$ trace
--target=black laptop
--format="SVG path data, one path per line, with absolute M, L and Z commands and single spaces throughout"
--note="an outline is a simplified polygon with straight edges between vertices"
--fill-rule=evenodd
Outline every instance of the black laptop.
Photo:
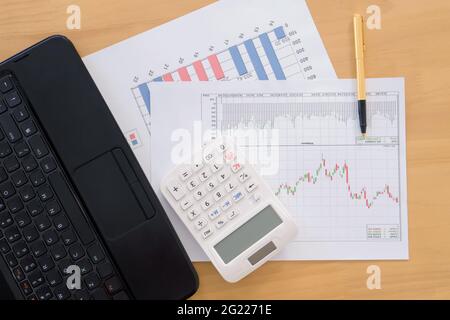
M 197 275 L 162 207 L 113 117 L 71 42 L 62 36 L 54 36 L 43 41 L 0 64 L 0 298 L 39 300 L 140 299 L 183 299 L 193 294 L 199 288 Z

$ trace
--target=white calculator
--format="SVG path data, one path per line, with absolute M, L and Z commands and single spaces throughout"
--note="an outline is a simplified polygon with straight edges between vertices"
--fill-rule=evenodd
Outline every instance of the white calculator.
M 251 165 L 243 161 L 242 157 L 238 159 L 235 152 L 225 143 L 211 143 L 204 147 L 200 153 L 198 159 L 202 159 L 195 164 L 181 164 L 162 180 L 161 187 L 162 193 L 225 280 L 232 282 L 238 281 L 259 267 L 279 251 L 294 238 L 297 229 L 292 217 L 270 188 Z

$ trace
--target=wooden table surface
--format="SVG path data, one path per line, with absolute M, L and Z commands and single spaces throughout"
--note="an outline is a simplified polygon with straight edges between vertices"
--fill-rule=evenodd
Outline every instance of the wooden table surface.
M 407 161 L 410 257 L 410 261 L 290 262 L 271 262 L 237 284 L 227 284 L 218 274 L 210 263 L 195 263 L 200 279 L 200 289 L 193 298 L 204 299 L 224 298 L 289 299 L 337 299 L 450 298 L 450 78 L 450 0 L 309 0 L 308 4 L 339 78 L 354 77 L 352 18 L 354 12 L 365 13 L 367 7 L 375 2 L 382 10 L 382 30 L 366 30 L 367 56 L 367 77 L 383 77 L 402 76 L 406 78 Z M 47 36 L 56 33 L 67 35 L 72 40 L 82 56 L 204 6 L 213 1 L 205 0 L 0 0 L 0 61 Z M 81 7 L 82 19 L 81 30 L 66 30 L 66 7 L 74 3 Z M 371 263 L 380 266 L 382 274 L 381 290 L 368 290 L 366 286 L 366 269 Z

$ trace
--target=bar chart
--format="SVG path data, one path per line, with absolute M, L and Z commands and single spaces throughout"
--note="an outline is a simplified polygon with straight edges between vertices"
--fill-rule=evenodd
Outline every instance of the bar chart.
M 302 43 L 295 30 L 291 30 L 287 33 L 284 26 L 279 26 L 249 39 L 242 39 L 242 42 L 230 46 L 225 49 L 194 61 L 190 64 L 182 66 L 154 78 L 152 82 L 197 81 L 219 81 L 242 80 L 284 80 L 292 78 L 313 80 L 317 78 L 306 54 Z M 149 81 L 132 88 L 132 92 L 147 127 L 150 133 L 150 117 L 151 111 Z

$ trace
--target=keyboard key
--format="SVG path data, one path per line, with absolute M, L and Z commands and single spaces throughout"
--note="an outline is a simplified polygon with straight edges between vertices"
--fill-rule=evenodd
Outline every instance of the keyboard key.
M 12 143 L 16 142 L 21 139 L 22 136 L 17 126 L 14 121 L 8 113 L 3 113 L 5 114 L 0 115 L 0 125 L 2 128 L 9 141 Z
M 90 247 L 89 247 L 87 251 L 89 256 L 94 264 L 96 264 L 104 260 L 105 257 L 103 252 L 99 245 L 96 244 Z
M 90 273 L 92 274 L 87 275 L 84 280 L 86 285 L 89 290 L 92 290 L 98 287 L 100 283 L 100 278 L 94 273 Z
M 78 243 L 76 243 L 69 248 L 69 253 L 73 260 L 76 261 L 82 258 L 84 255 L 85 254 L 82 246 Z
M 17 281 L 19 282 L 25 280 L 25 274 L 21 268 L 22 267 L 17 267 L 13 269 L 13 274 L 16 280 Z
M 43 272 L 46 272 L 54 268 L 55 266 L 55 265 L 51 257 L 47 254 L 37 260 L 38 264 Z
M 29 139 L 29 143 L 32 150 L 35 155 L 38 159 L 43 157 L 47 155 L 49 152 L 42 138 L 39 134 L 33 136 Z
M 21 199 L 25 202 L 29 201 L 35 197 L 35 194 L 34 190 L 31 186 L 27 185 L 22 188 L 19 193 L 20 193 Z
M 31 223 L 31 219 L 27 213 L 26 211 L 21 211 L 23 212 L 18 213 L 14 218 L 17 224 L 20 228 L 22 228 L 26 226 Z
M 33 293 L 33 290 L 30 283 L 28 281 L 24 281 L 20 283 L 20 287 L 25 296 L 27 296 Z
M 29 253 L 29 250 L 25 242 L 26 241 L 20 240 L 22 241 L 19 241 L 12 246 L 12 250 L 16 257 L 19 258 L 20 258 Z
M 18 106 L 22 101 L 20 96 L 18 92 L 17 91 L 13 91 L 5 95 L 5 99 L 8 106 L 12 108 Z
M 113 300 L 129 300 L 129 296 L 123 291 L 121 291 L 119 292 L 113 296 Z
M 38 196 L 39 196 L 42 201 L 45 201 L 52 198 L 53 196 L 53 192 L 49 186 L 47 185 L 42 185 L 37 191 Z
M 8 210 L 9 208 L 10 212 L 14 214 L 15 213 L 22 209 L 23 209 L 23 204 L 19 197 L 15 196 L 13 197 L 11 197 L 7 202 Z
M 36 258 L 41 256 L 47 252 L 47 249 L 43 241 L 42 240 L 38 240 L 32 243 L 31 242 L 30 249 L 33 256 L 36 257 Z
M 84 258 L 77 263 L 80 268 L 81 274 L 84 275 L 92 271 L 93 270 L 92 265 L 87 258 Z
M 180 200 L 185 194 L 185 190 L 184 188 L 179 182 L 175 181 L 171 181 L 170 183 L 169 181 L 168 187 L 167 185 L 168 190 L 173 197 L 176 201 Z
M 11 268 L 15 267 L 18 263 L 17 260 L 12 252 L 10 253 L 6 255 L 5 254 L 5 258 L 6 262 L 9 266 Z
M 40 163 L 42 170 L 46 173 L 48 173 L 56 169 L 56 164 L 53 158 L 51 157 L 45 157 Z
M 74 300 L 82 300 L 82 301 L 86 300 L 90 300 L 91 298 L 89 294 L 86 290 L 82 289 L 74 292 L 73 297 Z
M 54 244 L 59 241 L 58 234 L 53 230 L 49 230 L 45 232 L 42 237 L 47 246 L 50 246 Z
M 54 270 L 51 270 L 47 273 L 46 278 L 49 285 L 53 287 L 61 283 L 63 279 L 62 278 L 58 270 L 56 269 L 52 269 Z
M 7 181 L 7 182 L 0 184 L 0 193 L 3 197 L 3 198 L 7 199 L 9 198 L 16 193 L 16 189 L 15 191 L 13 184 L 11 182 Z
M 23 229 L 23 235 L 26 241 L 30 243 L 39 238 L 39 234 L 35 226 L 33 225 L 29 225 Z
M 22 142 L 17 143 L 14 147 L 15 152 L 19 158 L 23 157 L 31 152 L 26 142 L 22 141 Z
M 9 145 L 6 141 L 4 141 L 0 143 L 0 158 L 3 158 L 9 155 L 12 151 Z
M 4 168 L 2 167 L 0 167 L 0 182 L 1 182 L 5 181 L 8 177 L 8 176 Z
M 57 231 L 61 231 L 65 229 L 69 226 L 69 223 L 67 219 L 64 214 L 60 214 L 54 217 L 53 222 L 54 225 Z
M 5 93 L 9 91 L 13 88 L 13 85 L 11 79 L 7 76 L 6 76 L 0 79 L 0 91 L 3 93 Z
M 46 210 L 48 213 L 48 214 L 52 216 L 55 215 L 61 211 L 61 209 L 59 205 L 57 200 L 54 200 L 47 202 L 45 206 Z
M 51 248 L 51 252 L 52 256 L 56 261 L 60 260 L 65 257 L 66 257 L 67 254 L 66 250 L 62 244 L 58 243 Z
M 20 171 L 17 171 L 12 174 L 11 175 L 11 179 L 15 186 L 18 187 L 22 186 L 23 185 L 28 181 L 26 176 L 23 170 L 18 170 Z
M 35 187 L 36 187 L 42 184 L 46 181 L 44 176 L 41 171 L 37 170 L 39 171 L 33 172 L 30 176 L 30 180 Z
M 51 226 L 51 223 L 49 219 L 46 215 L 42 214 L 41 214 L 34 221 L 36 226 L 40 232 L 41 232 L 47 229 Z
M 113 295 L 122 290 L 122 285 L 120 280 L 116 277 L 113 277 L 105 281 L 105 287 L 109 294 L 112 295 Z
M 36 294 L 39 300 L 48 300 L 52 298 L 53 296 L 53 295 L 49 287 L 47 286 L 42 286 L 36 290 Z
M 0 226 L 1 228 L 5 228 L 9 226 L 13 223 L 13 220 L 10 214 L 8 214 L 10 213 L 5 211 L 5 212 L 0 213 Z
M 27 119 L 29 116 L 28 112 L 24 106 L 22 106 L 24 105 L 20 106 L 13 111 L 13 115 L 14 119 L 18 122 L 21 122 Z
M 92 292 L 92 296 L 94 300 L 110 300 L 111 298 L 105 291 L 103 288 L 98 288 Z
M 8 241 L 9 243 L 13 243 L 21 238 L 20 232 L 16 226 L 12 226 L 5 230 L 5 237 Z
M 71 265 L 73 265 L 73 263 L 70 258 L 66 258 L 58 262 L 58 267 L 63 276 L 64 277 L 68 275 L 67 268 Z
M 68 246 L 75 242 L 77 239 L 77 238 L 75 234 L 72 229 L 70 229 L 65 231 L 61 234 L 61 238 L 64 244 L 64 245 Z
M 106 278 L 113 274 L 113 268 L 111 264 L 107 262 L 105 263 L 99 264 L 97 267 L 97 271 L 101 278 L 105 279 Z
M 4 210 L 6 207 L 6 206 L 3 200 L 0 198 L 0 211 Z
M 42 204 L 41 203 L 38 199 L 36 199 L 27 204 L 27 209 L 28 211 L 33 217 L 36 216 L 42 212 L 43 208 Z
M 3 161 L 3 165 L 8 172 L 12 172 L 18 169 L 20 166 L 19 161 L 18 163 L 17 158 L 13 155 L 11 155 Z
M 22 160 L 22 166 L 26 172 L 30 172 L 34 170 L 37 166 L 38 165 L 36 161 L 33 156 L 28 156 Z
M 7 109 L 6 103 L 1 99 L 1 96 L 0 99 L 0 114 L 5 112 Z M 3 135 L 2 133 L 1 135 Z
M 28 279 L 33 287 L 37 287 L 43 284 L 45 280 L 44 276 L 42 275 L 41 271 L 37 270 L 33 272 L 28 276 Z
M 1 239 L 0 242 L 0 253 L 5 254 L 9 252 L 10 250 L 10 248 L 6 240 L 7 239 Z
M 62 285 L 56 288 L 55 287 L 54 293 L 57 299 L 60 300 L 67 300 L 71 296 L 69 291 L 66 286 L 67 285 Z
M 23 269 L 25 273 L 28 273 L 34 270 L 37 266 L 37 265 L 34 259 L 31 255 L 29 255 L 27 256 L 21 260 L 20 265 L 22 269 Z
M 23 133 L 26 137 L 28 137 L 32 135 L 37 132 L 37 131 L 36 127 L 34 123 L 31 119 L 22 123 L 21 126 L 20 126 Z
M 92 242 L 95 238 L 92 230 L 85 218 L 66 183 L 58 172 L 55 172 L 51 174 L 50 173 L 49 178 L 50 182 L 54 189 L 61 203 L 64 203 L 64 208 L 66 213 L 74 228 L 78 234 L 83 244 L 88 244 Z

